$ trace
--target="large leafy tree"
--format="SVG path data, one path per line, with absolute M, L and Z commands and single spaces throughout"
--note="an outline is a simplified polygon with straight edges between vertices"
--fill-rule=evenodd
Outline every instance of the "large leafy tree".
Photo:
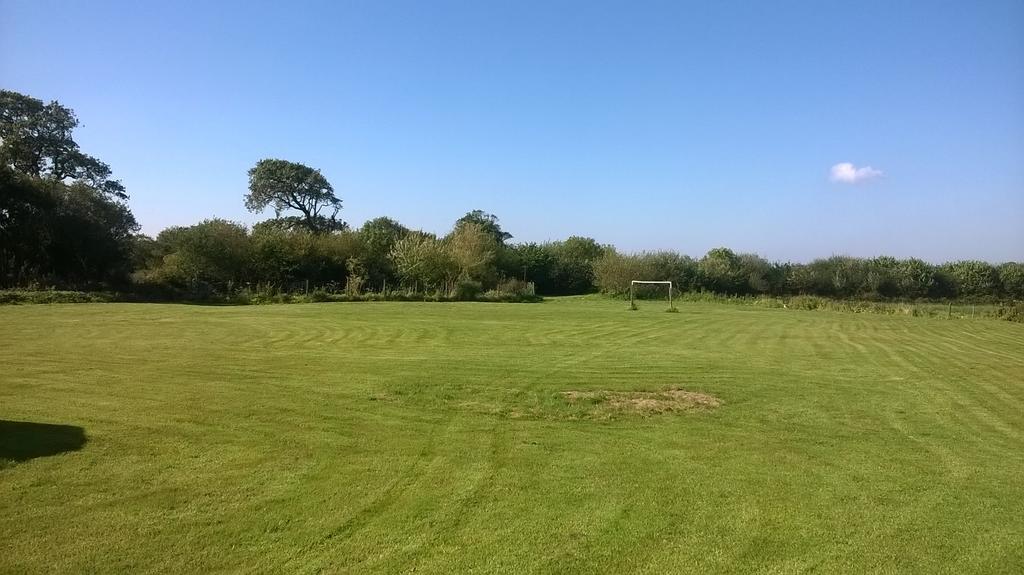
M 457 228 L 465 224 L 477 224 L 486 233 L 492 237 L 499 244 L 503 244 L 514 236 L 510 233 L 503 231 L 499 223 L 499 219 L 496 215 L 485 212 L 481 210 L 472 210 L 456 221 L 455 227 Z
M 983 261 L 968 260 L 949 263 L 944 266 L 953 280 L 957 288 L 957 294 L 962 297 L 979 297 L 995 295 L 998 291 L 999 277 L 996 268 L 990 264 Z
M 586 293 L 592 290 L 594 285 L 593 263 L 604 253 L 604 248 L 593 239 L 587 237 L 573 236 L 565 240 L 548 244 L 555 261 L 552 276 L 554 293 L 561 294 L 573 294 Z
M 133 235 L 139 226 L 124 202 L 113 201 L 104 193 L 81 182 L 71 184 L 20 174 L 5 166 L 0 166 L 0 285 L 18 286 L 33 283 L 79 287 L 123 282 L 130 271 Z
M 191 226 L 166 228 L 158 236 L 156 241 L 163 245 L 167 252 L 158 268 L 152 271 L 152 279 L 180 286 L 195 286 L 201 283 L 208 284 L 218 290 L 237 284 L 245 279 L 251 257 L 251 240 L 244 225 L 221 219 L 210 219 Z
M 1024 299 L 1024 263 L 1007 262 L 999 266 L 998 272 L 1003 294 L 1016 299 Z
M 127 197 L 121 183 L 111 179 L 108 165 L 82 152 L 71 134 L 79 122 L 72 111 L 56 102 L 44 104 L 41 100 L 15 92 L 0 90 L 0 285 L 39 284 L 86 287 L 124 283 L 131 268 L 133 235 L 139 227 L 124 201 Z
M 41 100 L 14 91 L 0 90 L 0 163 L 16 172 L 31 176 L 51 178 L 61 182 L 69 180 L 84 183 L 101 192 L 122 199 L 128 198 L 120 181 L 111 179 L 111 169 L 107 164 L 82 152 L 72 137 L 72 133 L 79 123 L 73 111 L 54 100 L 47 104 Z
M 489 280 L 494 274 L 494 266 L 498 245 L 493 235 L 480 224 L 472 222 L 467 222 L 457 226 L 445 239 L 446 246 L 453 259 L 458 267 L 460 278 L 481 281 Z
M 698 268 L 704 287 L 719 293 L 737 294 L 745 291 L 745 280 L 741 266 L 740 258 L 731 250 L 727 248 L 722 247 L 709 250 L 703 258 L 698 262 Z
M 364 247 L 364 263 L 369 281 L 374 286 L 381 286 L 383 282 L 394 282 L 398 279 L 396 270 L 390 255 L 396 243 L 409 234 L 409 230 L 398 222 L 388 217 L 379 217 L 366 221 L 357 233 Z
M 245 207 L 256 214 L 270 207 L 285 227 L 301 227 L 313 232 L 328 232 L 346 229 L 346 224 L 336 218 L 343 201 L 335 195 L 333 188 L 320 171 L 302 164 L 278 159 L 262 159 L 249 172 L 249 193 L 245 195 Z M 288 209 L 299 212 L 299 216 L 282 216 Z
M 396 242 L 391 253 L 398 274 L 407 286 L 440 289 L 453 283 L 459 272 L 459 267 L 447 246 L 447 242 L 440 240 L 431 234 L 416 231 L 412 231 Z
M 502 261 L 502 271 L 508 276 L 534 282 L 537 290 L 542 293 L 553 293 L 549 288 L 551 283 L 550 279 L 555 260 L 548 245 L 543 245 L 535 243 L 525 243 L 510 246 L 505 252 L 505 257 Z

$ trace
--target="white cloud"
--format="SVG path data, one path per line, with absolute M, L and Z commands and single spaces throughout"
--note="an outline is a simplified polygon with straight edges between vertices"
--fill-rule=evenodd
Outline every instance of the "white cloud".
M 830 179 L 834 182 L 853 184 L 873 179 L 882 176 L 883 172 L 868 166 L 857 168 L 852 163 L 846 162 L 833 165 L 830 171 Z

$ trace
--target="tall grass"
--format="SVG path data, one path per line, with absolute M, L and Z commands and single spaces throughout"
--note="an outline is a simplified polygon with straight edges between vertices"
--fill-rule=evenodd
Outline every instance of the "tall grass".
M 781 309 L 802 310 L 820 310 L 853 313 L 866 313 L 949 319 L 999 319 L 1017 322 L 1024 322 L 1024 302 L 973 304 L 958 302 L 924 301 L 871 301 L 847 299 L 834 299 L 818 296 L 798 296 L 782 297 L 760 296 L 733 296 L 721 295 L 710 292 L 684 292 L 674 297 L 678 302 L 709 302 Z

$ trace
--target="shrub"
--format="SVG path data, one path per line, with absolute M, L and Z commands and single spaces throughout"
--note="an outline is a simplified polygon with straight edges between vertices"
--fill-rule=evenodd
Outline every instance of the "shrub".
M 946 270 L 952 277 L 957 288 L 957 294 L 961 297 L 969 297 L 973 298 L 996 295 L 998 282 L 997 270 L 990 264 L 980 261 L 959 261 L 945 266 Z
M 49 290 L 0 290 L 0 304 L 43 304 L 66 303 L 103 303 L 117 300 L 116 294 L 109 292 L 92 292 Z
M 308 296 L 310 301 L 315 302 L 325 302 L 330 301 L 332 295 L 322 288 L 319 288 L 312 291 Z
M 454 295 L 456 300 L 463 301 L 470 301 L 475 300 L 482 291 L 482 287 L 481 283 L 473 280 L 463 279 L 457 283 Z
M 1020 263 L 1009 262 L 1003 264 L 998 268 L 998 272 L 1002 293 L 1005 295 L 1015 299 L 1024 299 L 1024 264 Z
M 1010 305 L 1000 306 L 996 311 L 996 316 L 1002 319 L 1009 321 L 1024 323 L 1024 303 L 1015 303 Z

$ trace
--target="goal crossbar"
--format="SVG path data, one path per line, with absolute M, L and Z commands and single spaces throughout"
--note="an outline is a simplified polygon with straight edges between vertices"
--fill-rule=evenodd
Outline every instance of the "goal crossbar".
M 668 301 L 670 309 L 672 308 L 672 294 L 673 286 L 671 281 L 662 281 L 640 280 L 631 280 L 630 291 L 630 306 L 634 308 L 634 289 L 636 285 L 648 285 L 652 284 L 657 285 L 668 285 Z

